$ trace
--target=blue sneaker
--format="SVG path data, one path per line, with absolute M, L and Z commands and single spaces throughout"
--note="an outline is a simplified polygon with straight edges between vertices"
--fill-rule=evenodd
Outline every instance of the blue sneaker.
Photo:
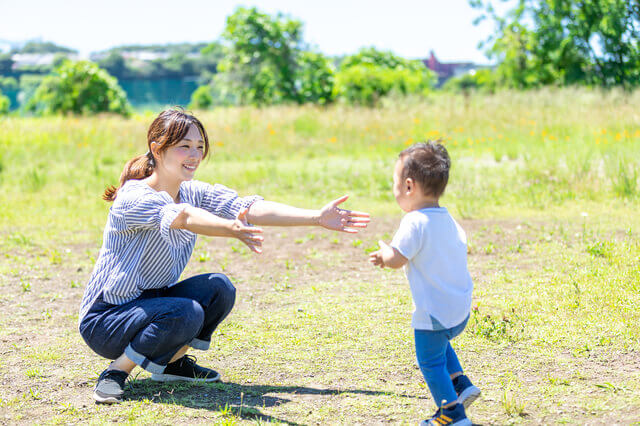
M 451 408 L 439 408 L 436 412 L 430 419 L 421 421 L 419 426 L 443 426 L 447 425 L 454 426 L 470 426 L 472 425 L 471 421 L 467 418 L 463 405 L 459 403 Z
M 466 375 L 461 375 L 456 377 L 453 381 L 454 388 L 458 397 L 457 402 L 463 405 L 466 410 L 481 394 L 480 389 L 473 385 L 469 379 Z

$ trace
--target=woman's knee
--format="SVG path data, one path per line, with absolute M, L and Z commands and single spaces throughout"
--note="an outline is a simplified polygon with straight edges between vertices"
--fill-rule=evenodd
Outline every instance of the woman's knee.
M 236 289 L 230 280 L 226 275 L 219 273 L 213 273 L 208 276 L 207 282 L 211 288 L 218 305 L 218 303 L 226 307 L 229 312 L 234 305 L 236 297 Z
M 172 305 L 172 309 L 160 318 L 160 321 L 166 320 L 167 332 L 180 340 L 192 338 L 198 334 L 204 323 L 205 314 L 203 308 L 197 301 L 189 299 L 177 299 Z

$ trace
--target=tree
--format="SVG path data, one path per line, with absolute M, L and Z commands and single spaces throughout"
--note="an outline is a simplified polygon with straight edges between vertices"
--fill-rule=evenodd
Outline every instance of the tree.
M 3 95 L 1 91 L 0 93 L 0 115 L 8 114 L 10 106 L 10 101 L 8 97 Z
M 493 93 L 496 88 L 496 82 L 494 73 L 489 69 L 481 69 L 448 79 L 442 87 L 442 90 L 456 92 L 467 92 L 473 90 Z
M 424 95 L 434 86 L 436 79 L 435 74 L 420 61 L 416 60 L 409 60 L 399 57 L 388 51 L 379 51 L 373 48 L 364 48 L 354 55 L 344 58 L 336 75 L 335 80 L 334 95 L 343 99 L 350 103 L 354 103 L 372 106 L 381 98 L 391 93 L 396 93 L 401 95 L 418 94 Z
M 210 85 L 204 85 L 197 88 L 193 93 L 191 97 L 191 101 L 189 105 L 189 109 L 208 109 L 213 105 L 214 101 Z
M 103 112 L 110 112 L 125 115 L 130 114 L 130 108 L 125 93 L 118 84 L 116 79 L 92 62 L 84 61 L 73 62 L 68 60 L 54 70 L 52 74 L 44 78 L 27 104 L 25 109 L 41 114 L 62 113 L 89 114 Z
M 13 50 L 12 53 L 30 53 L 34 54 L 55 53 L 75 54 L 77 51 L 51 42 L 29 41 L 22 48 Z
M 334 69 L 329 59 L 321 54 L 314 52 L 301 52 L 298 56 L 296 65 L 295 86 L 299 97 L 298 101 L 302 103 L 314 103 L 323 105 L 329 103 L 333 100 L 334 76 Z
M 0 54 L 0 75 L 7 75 L 11 74 L 13 70 L 12 69 L 14 61 L 12 59 L 12 55 L 10 54 Z
M 488 41 L 488 56 L 498 60 L 497 75 L 504 85 L 521 88 L 550 84 L 581 84 L 630 87 L 640 82 L 640 7 L 637 1 L 615 0 L 518 0 L 516 6 L 503 16 L 498 15 L 490 3 L 482 0 L 470 0 L 470 4 L 483 12 L 480 19 L 490 17 L 496 24 L 496 32 Z
M 307 51 L 302 38 L 302 22 L 281 15 L 271 16 L 260 12 L 255 8 L 245 8 L 241 7 L 228 17 L 223 37 L 227 42 L 224 58 L 218 65 L 218 72 L 213 83 L 225 100 L 233 99 L 240 104 L 270 104 L 286 102 L 304 103 L 309 102 L 325 103 L 331 100 L 333 70 L 329 61 L 320 54 Z
M 119 53 L 112 50 L 105 58 L 101 59 L 98 63 L 99 67 L 103 68 L 110 74 L 118 78 L 123 78 L 127 76 L 128 72 L 128 68 L 125 61 L 124 57 Z

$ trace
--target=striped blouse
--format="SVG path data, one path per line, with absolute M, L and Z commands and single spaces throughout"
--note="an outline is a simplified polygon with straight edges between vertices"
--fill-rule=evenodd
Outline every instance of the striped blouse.
M 195 180 L 181 182 L 178 205 L 166 191 L 157 192 L 141 180 L 128 180 L 118 191 L 116 199 L 110 209 L 103 237 L 103 244 L 82 300 L 79 317 L 80 322 L 101 292 L 106 303 L 122 304 L 135 299 L 145 290 L 165 287 L 177 282 L 191 255 L 198 235 L 184 229 L 171 229 L 170 226 L 181 211 L 189 205 L 201 208 L 223 218 L 234 219 L 241 210 L 263 197 L 256 196 L 241 197 L 234 191 L 220 184 L 213 185 Z

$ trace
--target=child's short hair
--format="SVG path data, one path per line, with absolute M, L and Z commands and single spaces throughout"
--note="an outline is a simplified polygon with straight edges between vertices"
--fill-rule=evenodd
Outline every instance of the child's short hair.
M 403 174 L 402 179 L 411 178 L 419 184 L 425 194 L 439 197 L 443 194 L 448 182 L 449 172 L 451 161 L 446 149 L 439 141 L 430 141 L 417 143 L 402 151 L 399 155 L 399 159 L 403 161 Z

